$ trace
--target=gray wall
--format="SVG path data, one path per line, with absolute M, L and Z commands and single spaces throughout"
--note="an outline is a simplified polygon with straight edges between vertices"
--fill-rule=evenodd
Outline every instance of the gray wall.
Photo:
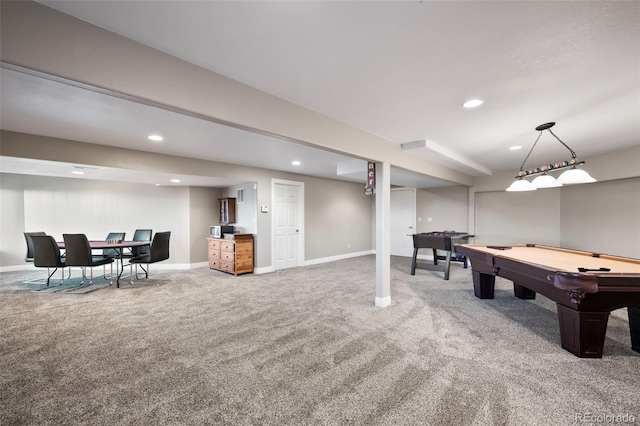
M 456 186 L 454 187 L 449 187 L 418 190 L 416 196 L 417 232 L 427 232 L 449 230 L 454 230 L 462 232 L 468 232 L 468 187 Z M 428 222 L 428 218 L 432 218 L 432 222 Z
M 504 191 L 476 193 L 475 214 L 476 218 L 475 243 L 532 243 L 556 246 L 560 246 L 560 192 L 557 188 L 530 192 L 511 193 Z
M 188 187 L 189 199 L 189 243 L 190 263 L 192 264 L 207 261 L 208 257 L 208 251 L 207 238 L 209 234 L 209 226 L 217 224 L 219 217 L 219 212 L 217 199 L 220 198 L 221 190 L 217 188 L 197 187 Z
M 372 206 L 376 198 L 364 195 L 363 184 L 357 184 L 325 179 L 306 177 L 304 181 L 305 185 L 305 254 L 306 260 L 318 259 L 350 253 L 354 253 L 373 250 L 374 244 L 374 235 L 371 231 L 372 225 L 375 221 Z
M 563 247 L 614 254 L 636 258 L 640 258 L 640 178 L 611 181 L 562 188 L 561 211 L 561 243 Z
M 258 230 L 257 227 L 257 214 L 258 210 L 257 199 L 257 184 L 253 182 L 249 182 L 241 185 L 236 185 L 226 188 L 223 192 L 225 197 L 236 198 L 236 222 L 233 224 L 236 232 L 245 233 L 256 235 Z M 237 192 L 240 188 L 244 191 L 244 201 L 242 202 L 237 199 Z

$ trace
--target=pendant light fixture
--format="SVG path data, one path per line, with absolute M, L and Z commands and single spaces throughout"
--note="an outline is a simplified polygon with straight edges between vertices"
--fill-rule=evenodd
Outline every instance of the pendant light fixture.
M 583 161 L 578 161 L 575 152 L 557 136 L 551 131 L 551 127 L 555 126 L 555 122 L 550 122 L 537 126 L 535 130 L 539 132 L 538 137 L 527 155 L 520 168 L 518 175 L 513 183 L 506 190 L 510 192 L 530 191 L 542 188 L 560 187 L 564 184 L 574 184 L 595 182 L 596 180 L 585 171 L 575 167 L 586 163 Z M 567 149 L 571 154 L 572 159 L 525 170 L 524 168 L 525 164 L 539 140 L 542 134 L 546 130 Z M 546 173 L 568 168 L 557 179 Z M 525 179 L 525 177 L 538 175 L 532 182 Z

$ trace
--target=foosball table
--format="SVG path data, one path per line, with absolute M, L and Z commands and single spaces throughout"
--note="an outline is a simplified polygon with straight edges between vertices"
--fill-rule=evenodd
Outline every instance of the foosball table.
M 454 252 L 454 244 L 460 244 L 467 243 L 469 239 L 474 236 L 467 233 L 452 231 L 437 231 L 435 232 L 421 233 L 412 235 L 414 248 L 411 266 L 411 275 L 415 275 L 415 271 L 417 267 L 417 260 L 418 250 L 424 248 L 431 248 L 433 252 L 434 265 L 438 265 L 438 260 L 445 260 L 444 273 L 444 280 L 449 280 L 450 265 L 452 261 L 462 262 L 465 268 L 467 268 L 467 258 Z M 445 255 L 438 254 L 438 250 L 445 251 Z

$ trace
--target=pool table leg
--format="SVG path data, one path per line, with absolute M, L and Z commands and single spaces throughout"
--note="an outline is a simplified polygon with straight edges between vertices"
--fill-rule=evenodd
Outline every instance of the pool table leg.
M 416 264 L 417 260 L 418 248 L 414 248 L 412 260 L 411 265 L 411 275 L 415 275 Z
M 558 318 L 560 329 L 562 347 L 577 356 L 585 358 L 601 358 L 602 356 L 609 314 L 609 312 L 594 312 L 578 311 L 557 303 Z
M 475 296 L 481 299 L 494 299 L 495 275 L 481 273 L 473 269 L 472 268 L 472 273 L 474 288 L 474 292 Z
M 632 349 L 637 352 L 640 352 L 640 307 L 628 307 L 628 312 L 630 332 L 631 335 Z
M 536 296 L 536 292 L 526 287 L 520 285 L 514 282 L 513 284 L 514 288 L 514 293 L 515 297 L 526 300 L 534 300 Z
M 438 258 L 437 249 L 432 249 L 433 251 L 434 265 L 438 265 Z

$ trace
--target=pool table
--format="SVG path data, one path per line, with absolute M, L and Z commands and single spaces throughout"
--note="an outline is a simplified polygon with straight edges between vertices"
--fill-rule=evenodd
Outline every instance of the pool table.
M 456 252 L 467 257 L 471 264 L 475 297 L 488 300 L 494 297 L 495 276 L 499 276 L 514 282 L 514 296 L 523 299 L 534 299 L 537 292 L 556 302 L 562 347 L 579 357 L 594 358 L 602 357 L 608 318 L 611 311 L 626 307 L 628 311 L 632 349 L 640 353 L 640 260 L 609 255 L 533 244 L 482 245 L 474 244 L 459 244 L 454 246 Z

